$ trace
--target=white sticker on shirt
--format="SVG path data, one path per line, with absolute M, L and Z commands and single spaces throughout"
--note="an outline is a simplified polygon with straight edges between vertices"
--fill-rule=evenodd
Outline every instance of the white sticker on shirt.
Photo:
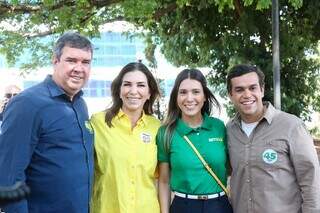
M 272 164 L 276 162 L 277 160 L 277 152 L 272 149 L 267 149 L 263 152 L 262 157 L 262 158 L 265 163 Z
M 209 138 L 208 141 L 211 142 L 223 142 L 223 138 Z
M 141 133 L 141 140 L 145 143 L 150 143 L 151 141 L 151 135 L 148 133 Z

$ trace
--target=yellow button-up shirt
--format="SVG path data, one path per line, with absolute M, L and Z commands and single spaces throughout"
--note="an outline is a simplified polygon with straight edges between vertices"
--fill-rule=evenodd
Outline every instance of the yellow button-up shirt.
M 144 114 L 138 121 L 135 127 L 131 130 L 131 123 L 128 117 L 121 110 L 113 119 L 111 128 L 105 123 L 105 111 L 92 115 L 91 122 L 94 131 L 95 147 L 95 178 L 91 203 L 91 211 L 94 213 L 158 213 L 160 211 L 155 184 L 155 179 L 157 160 L 157 148 L 155 142 L 156 133 L 160 125 L 160 121 L 154 117 Z

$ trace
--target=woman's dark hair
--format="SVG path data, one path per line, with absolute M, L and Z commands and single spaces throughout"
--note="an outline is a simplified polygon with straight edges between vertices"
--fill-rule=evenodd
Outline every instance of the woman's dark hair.
M 188 79 L 196 80 L 201 83 L 204 92 L 205 100 L 204 104 L 201 110 L 202 115 L 206 114 L 210 115 L 213 106 L 219 109 L 220 112 L 221 107 L 219 103 L 215 97 L 207 86 L 206 78 L 199 70 L 195 69 L 184 69 L 177 76 L 172 90 L 170 96 L 169 104 L 167 114 L 163 124 L 165 128 L 164 141 L 165 139 L 165 149 L 168 150 L 170 146 L 174 129 L 175 129 L 177 120 L 181 115 L 181 111 L 177 104 L 177 100 L 178 92 L 180 85 L 183 80 Z
M 122 101 L 120 97 L 120 90 L 122 83 L 124 75 L 129 72 L 138 71 L 142 72 L 146 77 L 147 79 L 150 94 L 150 98 L 146 101 L 143 107 L 144 113 L 148 115 L 154 114 L 153 113 L 153 105 L 155 101 L 160 94 L 160 93 L 157 82 L 156 81 L 152 74 L 146 66 L 140 62 L 133 62 L 124 66 L 120 72 L 114 80 L 112 81 L 111 88 L 112 104 L 110 108 L 106 109 L 106 113 L 105 120 L 108 126 L 111 127 L 112 125 L 111 121 L 114 117 L 119 111 L 122 106 Z

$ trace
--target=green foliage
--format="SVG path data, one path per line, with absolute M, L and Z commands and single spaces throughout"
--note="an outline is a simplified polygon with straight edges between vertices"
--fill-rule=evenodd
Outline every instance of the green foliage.
M 126 0 L 99 1 L 85 0 L 71 0 L 12 1 L 0 1 L 0 20 L 13 26 L 14 30 L 9 30 L 0 24 L 0 53 L 4 54 L 11 65 L 17 62 L 19 58 L 27 48 L 32 59 L 29 64 L 23 64 L 22 67 L 31 69 L 35 66 L 48 64 L 50 57 L 49 52 L 53 38 L 47 39 L 50 44 L 44 44 L 41 38 L 50 35 L 58 35 L 67 30 L 77 30 L 89 36 L 99 36 L 99 28 L 102 24 L 116 20 L 125 20 L 130 22 L 140 29 L 145 29 L 141 32 L 148 44 L 145 53 L 153 68 L 157 67 L 154 51 L 156 47 L 160 47 L 162 52 L 168 60 L 174 64 L 195 67 L 211 67 L 212 71 L 208 77 L 209 81 L 222 97 L 226 97 L 225 80 L 228 69 L 235 64 L 242 63 L 251 63 L 259 66 L 266 74 L 265 100 L 273 101 L 272 45 L 271 0 Z M 280 14 L 280 36 L 281 80 L 282 104 L 284 110 L 308 120 L 311 111 L 320 111 L 320 60 L 311 56 L 319 55 L 318 45 L 320 36 L 320 0 L 279 0 Z
M 149 30 L 158 36 L 161 43 L 162 51 L 166 58 L 176 65 L 201 66 L 209 66 L 213 70 L 209 78 L 210 84 L 223 89 L 228 68 L 238 63 L 251 63 L 259 66 L 266 73 L 266 89 L 265 100 L 273 102 L 272 44 L 271 14 L 270 1 L 258 1 L 255 6 L 252 1 L 245 1 L 247 8 L 242 5 L 236 11 L 225 8 L 221 13 L 218 5 L 208 3 L 206 7 L 194 7 L 191 1 L 183 1 L 184 5 L 180 5 L 176 10 L 169 12 L 164 16 Z M 281 14 L 280 31 L 280 43 L 282 95 L 283 110 L 297 115 L 307 120 L 311 111 L 319 109 L 320 97 L 313 91 L 319 91 L 319 79 L 320 71 L 319 62 L 308 58 L 309 53 L 315 53 L 315 48 L 319 38 L 319 23 L 320 5 L 319 1 L 305 0 L 303 5 L 297 11 L 295 7 L 299 6 L 299 1 L 295 1 L 293 5 L 286 5 L 284 1 L 280 1 Z M 221 96 L 226 98 L 226 90 L 220 89 Z
M 310 133 L 313 137 L 314 138 L 319 139 L 320 141 L 320 128 L 319 127 L 315 127 L 311 129 L 310 132 Z

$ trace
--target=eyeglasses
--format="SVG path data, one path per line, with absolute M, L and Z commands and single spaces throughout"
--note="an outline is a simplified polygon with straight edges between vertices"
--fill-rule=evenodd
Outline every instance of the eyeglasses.
M 7 93 L 4 95 L 6 96 L 4 97 L 9 99 L 17 95 L 19 93 Z

